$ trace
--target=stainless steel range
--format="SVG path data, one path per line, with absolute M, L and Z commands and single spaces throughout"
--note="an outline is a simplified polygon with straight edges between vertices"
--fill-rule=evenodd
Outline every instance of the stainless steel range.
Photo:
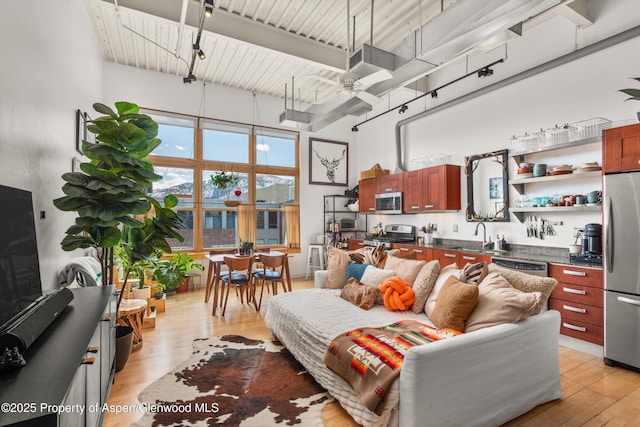
M 383 244 L 389 249 L 393 243 L 415 243 L 416 239 L 416 231 L 415 226 L 410 225 L 390 224 L 391 225 L 386 225 L 383 232 L 377 235 L 369 234 L 366 235 L 363 241 L 363 245 L 366 247 L 376 247 Z

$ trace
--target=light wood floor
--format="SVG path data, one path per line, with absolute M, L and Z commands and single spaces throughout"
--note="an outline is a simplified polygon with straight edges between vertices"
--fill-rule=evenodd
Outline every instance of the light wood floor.
M 264 325 L 264 315 L 268 307 L 268 294 L 259 314 L 251 305 L 241 305 L 234 295 L 230 295 L 225 318 L 211 316 L 212 302 L 204 304 L 204 289 L 176 295 L 167 299 L 166 312 L 158 314 L 155 329 L 143 329 L 143 347 L 132 353 L 125 368 L 117 374 L 111 392 L 109 404 L 130 407 L 138 403 L 137 396 L 143 388 L 163 375 L 190 356 L 192 351 L 192 341 L 197 338 L 235 334 L 257 339 L 272 339 L 271 331 Z M 640 374 L 619 368 L 606 367 L 601 359 L 563 347 L 559 347 L 563 398 L 537 407 L 506 425 L 511 426 L 640 426 Z M 323 413 L 324 425 L 332 427 L 357 425 L 336 402 L 327 406 Z M 105 427 L 129 425 L 143 415 L 138 412 L 116 414 L 110 411 L 105 418 Z M 293 284 L 294 290 L 312 287 L 314 282 L 296 279 Z

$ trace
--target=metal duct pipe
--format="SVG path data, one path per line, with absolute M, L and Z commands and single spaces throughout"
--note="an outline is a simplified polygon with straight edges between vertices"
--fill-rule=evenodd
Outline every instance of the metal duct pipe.
M 395 172 L 400 172 L 405 171 L 402 159 L 401 136 L 401 128 L 406 125 L 420 119 L 449 108 L 517 82 L 581 58 L 640 36 L 640 25 L 632 28 L 549 61 L 499 81 L 490 85 L 464 95 L 442 104 L 429 110 L 424 111 L 408 118 L 397 122 L 395 126 L 395 133 L 396 153 L 397 159 Z

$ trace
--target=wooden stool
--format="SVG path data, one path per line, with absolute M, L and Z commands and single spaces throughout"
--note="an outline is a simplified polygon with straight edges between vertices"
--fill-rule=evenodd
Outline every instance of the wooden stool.
M 147 301 L 136 299 L 123 299 L 120 304 L 118 315 L 118 323 L 122 326 L 129 326 L 133 328 L 134 332 L 133 345 L 134 343 L 134 349 L 139 349 L 142 345 L 142 331 L 145 313 L 147 306 Z

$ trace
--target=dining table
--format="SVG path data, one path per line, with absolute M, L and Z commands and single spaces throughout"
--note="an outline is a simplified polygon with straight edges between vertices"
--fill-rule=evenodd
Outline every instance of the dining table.
M 246 257 L 246 255 L 240 255 L 236 253 L 218 253 L 205 255 L 209 262 L 209 272 L 207 276 L 207 282 L 205 292 L 205 303 L 208 303 L 213 290 L 213 300 L 214 305 L 212 313 L 215 316 L 218 305 L 219 287 L 222 274 L 222 267 L 224 264 L 224 257 Z M 291 278 L 289 269 L 288 256 L 286 256 L 284 260 L 284 265 L 283 269 L 284 277 L 289 293 L 292 289 Z M 260 255 L 286 255 L 286 252 L 276 251 L 270 251 L 268 252 L 255 252 L 254 255 L 258 263 L 260 260 Z

